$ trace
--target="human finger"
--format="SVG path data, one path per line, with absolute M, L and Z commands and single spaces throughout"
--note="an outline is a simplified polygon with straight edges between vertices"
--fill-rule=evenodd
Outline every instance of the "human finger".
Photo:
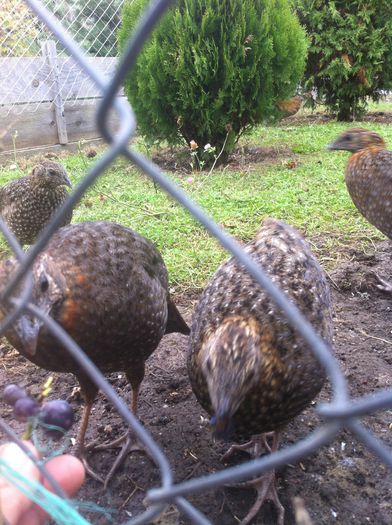
M 9 523 L 14 524 L 18 523 L 21 516 L 31 507 L 32 503 L 30 499 L 16 488 L 15 485 L 10 482 L 4 477 L 0 475 L 0 508 L 3 516 Z M 31 460 L 21 449 L 16 443 L 6 443 L 0 447 L 0 458 L 23 478 L 32 481 L 37 481 L 40 476 L 39 471 Z M 31 442 L 23 442 L 29 449 L 33 453 L 34 457 L 38 458 L 39 454 Z

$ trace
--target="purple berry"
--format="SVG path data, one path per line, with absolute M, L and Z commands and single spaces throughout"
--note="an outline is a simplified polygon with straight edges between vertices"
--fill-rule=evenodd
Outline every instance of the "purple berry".
M 28 396 L 25 390 L 19 386 L 15 384 L 10 384 L 5 387 L 5 388 L 3 392 L 3 398 L 4 402 L 12 406 L 20 399 Z
M 17 400 L 14 405 L 13 411 L 15 419 L 21 422 L 26 422 L 29 418 L 34 416 L 38 413 L 39 409 L 39 405 L 37 401 L 30 397 L 26 396 Z
M 74 419 L 74 414 L 73 409 L 67 401 L 61 400 L 52 400 L 43 404 L 39 413 L 39 418 L 45 425 L 56 426 L 64 431 L 46 428 L 46 433 L 51 437 L 55 439 L 57 438 L 61 438 L 67 430 L 69 430 L 73 423 Z

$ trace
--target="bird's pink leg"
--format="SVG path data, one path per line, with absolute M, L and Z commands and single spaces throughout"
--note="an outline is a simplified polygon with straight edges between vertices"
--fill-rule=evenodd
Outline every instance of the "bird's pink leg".
M 137 451 L 145 452 L 144 447 L 139 442 L 135 442 L 132 432 L 129 430 L 123 434 L 123 435 L 109 443 L 107 443 L 96 445 L 94 441 L 89 448 L 96 450 L 105 450 L 113 448 L 121 447 L 121 449 L 104 481 L 104 490 L 106 490 L 110 481 L 114 474 L 130 452 Z M 132 386 L 132 402 L 131 406 L 134 414 L 137 415 L 138 399 L 140 383 Z
M 256 500 L 251 508 L 239 525 L 245 525 L 249 524 L 257 514 L 265 502 L 269 500 L 275 504 L 278 514 L 277 525 L 283 525 L 284 521 L 284 515 L 285 511 L 279 499 L 275 484 L 275 469 L 257 478 L 243 482 L 229 485 L 230 487 L 245 488 L 252 488 L 256 490 L 257 494 Z M 276 451 L 279 445 L 280 435 L 277 431 L 254 436 L 250 441 L 242 445 L 232 445 L 221 459 L 226 459 L 236 451 L 246 451 L 254 458 L 259 458 L 264 448 L 269 453 Z M 268 443 L 268 437 L 272 437 L 272 445 Z
M 87 429 L 90 415 L 94 399 L 95 398 L 86 400 L 83 412 L 82 419 L 79 430 L 76 442 L 76 456 L 80 458 L 83 464 L 88 475 L 97 481 L 102 482 L 103 484 L 103 480 L 90 466 L 85 456 L 86 453 L 90 446 L 85 446 L 85 436 Z

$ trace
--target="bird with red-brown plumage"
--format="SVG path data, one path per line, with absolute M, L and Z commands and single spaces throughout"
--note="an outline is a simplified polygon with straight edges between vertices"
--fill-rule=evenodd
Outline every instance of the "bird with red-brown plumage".
M 374 226 L 392 240 L 392 151 L 387 150 L 386 145 L 382 137 L 375 132 L 361 128 L 351 128 L 342 133 L 335 141 L 326 147 L 330 150 L 345 150 L 351 152 L 345 172 L 345 180 L 347 188 L 353 202 L 362 215 Z M 392 284 L 377 276 L 380 282 L 379 288 L 388 292 L 392 292 Z
M 290 117 L 298 113 L 302 107 L 304 103 L 310 100 L 313 100 L 312 93 L 310 92 L 305 92 L 302 94 L 297 94 L 291 98 L 278 101 L 276 105 L 281 115 L 282 119 Z
M 136 413 L 140 385 L 144 376 L 146 360 L 157 347 L 163 335 L 172 332 L 188 334 L 190 330 L 169 295 L 167 270 L 161 255 L 151 242 L 129 228 L 110 222 L 103 221 L 81 223 L 60 228 L 52 237 L 47 246 L 36 259 L 32 270 L 34 281 L 32 302 L 61 325 L 103 373 L 124 371 L 132 389 L 132 410 Z M 24 356 L 38 366 L 51 371 L 73 373 L 78 379 L 85 405 L 77 441 L 77 453 L 83 457 L 85 436 L 91 409 L 98 390 L 96 385 L 50 331 L 43 322 L 25 312 L 5 334 L 10 343 Z M 106 479 L 106 484 L 133 445 L 130 432 L 115 444 L 125 443 Z M 0 264 L 0 289 L 5 286 L 18 264 L 13 258 Z M 10 306 L 1 304 L 0 318 L 8 313 Z
M 277 450 L 282 428 L 309 405 L 322 388 L 326 374 L 309 347 L 262 288 L 233 257 L 219 268 L 206 287 L 194 312 L 192 320 L 188 361 L 188 372 L 193 390 L 199 402 L 212 417 L 211 422 L 214 435 L 218 438 L 228 439 L 232 435 L 237 438 L 251 440 L 243 445 L 233 445 L 224 458 L 237 449 L 249 451 L 255 458 L 260 455 L 263 447 L 268 452 Z M 332 348 L 332 318 L 330 292 L 324 273 L 307 245 L 298 232 L 283 222 L 267 218 L 254 241 L 245 247 L 245 252 L 261 265 L 276 285 L 284 291 L 323 338 Z M 278 511 L 278 524 L 283 525 L 284 509 L 279 500 L 275 485 L 274 471 L 240 485 L 256 488 L 258 495 L 256 501 L 242 522 L 243 525 L 251 522 L 267 498 L 274 502 Z

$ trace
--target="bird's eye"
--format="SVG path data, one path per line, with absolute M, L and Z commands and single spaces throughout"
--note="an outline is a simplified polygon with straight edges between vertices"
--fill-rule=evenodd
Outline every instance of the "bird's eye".
M 49 286 L 49 282 L 45 274 L 43 273 L 41 273 L 39 281 L 40 287 L 41 292 L 45 293 L 48 290 Z
M 352 134 L 347 134 L 346 136 L 346 140 L 350 142 L 353 138 Z

